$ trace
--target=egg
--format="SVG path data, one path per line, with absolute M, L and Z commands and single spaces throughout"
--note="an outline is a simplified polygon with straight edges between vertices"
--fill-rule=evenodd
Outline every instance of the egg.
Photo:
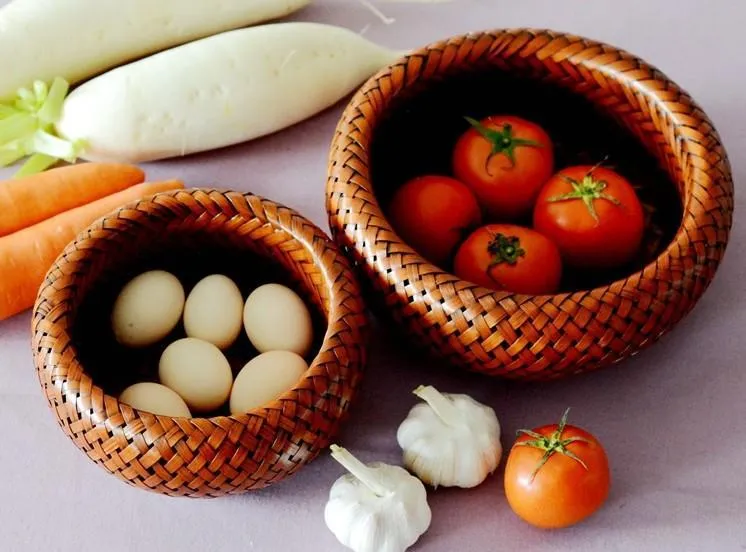
M 128 405 L 136 409 L 160 415 L 176 417 L 191 417 L 191 413 L 187 405 L 181 397 L 173 390 L 161 384 L 149 382 L 141 382 L 128 387 L 120 394 L 119 401 Z
M 140 274 L 125 285 L 116 299 L 112 310 L 111 323 L 115 338 L 121 344 L 131 347 L 143 347 L 156 343 L 168 335 L 180 321 L 185 301 L 185 292 L 179 280 L 171 273 L 159 269 Z
M 296 353 L 278 350 L 264 353 L 255 357 L 244 366 L 236 377 L 230 396 L 230 410 L 232 414 L 241 414 L 274 400 L 283 393 L 293 388 L 308 368 L 306 361 Z
M 311 347 L 313 336 L 312 319 L 308 308 L 302 299 L 290 288 L 277 284 L 265 284 L 255 289 L 248 297 L 244 307 L 243 318 L 245 331 L 252 344 L 261 353 L 276 350 L 290 351 L 305 357 Z
M 236 284 L 229 278 L 220 274 L 215 274 L 206 277 L 198 282 L 188 295 L 184 309 L 183 319 L 185 331 L 188 336 L 208 341 L 221 349 L 226 349 L 234 343 L 242 329 L 242 313 L 244 304 L 242 295 Z
M 229 397 L 233 380 L 230 364 L 220 349 L 211 343 L 199 339 L 187 337 L 175 341 L 164 350 L 160 358 L 158 371 L 160 382 L 179 394 L 192 411 L 202 413 L 212 411 L 222 406 Z

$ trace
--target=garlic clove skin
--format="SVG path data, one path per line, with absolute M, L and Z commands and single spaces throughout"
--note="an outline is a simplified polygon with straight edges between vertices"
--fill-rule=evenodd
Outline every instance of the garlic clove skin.
M 493 409 L 476 401 L 467 395 L 459 394 L 442 394 L 431 387 L 422 387 L 414 392 L 427 401 L 414 406 L 397 431 L 397 440 L 403 451 L 404 465 L 425 483 L 437 488 L 438 486 L 468 488 L 476 487 L 497 469 L 502 457 L 501 430 L 498 419 Z
M 378 493 L 353 474 L 342 475 L 333 485 L 324 512 L 326 525 L 340 542 L 355 552 L 404 552 L 416 542 L 429 528 L 431 521 L 431 511 L 427 502 L 427 493 L 424 484 L 402 467 L 380 463 L 364 465 L 366 476 L 380 483 L 386 490 L 378 489 Z

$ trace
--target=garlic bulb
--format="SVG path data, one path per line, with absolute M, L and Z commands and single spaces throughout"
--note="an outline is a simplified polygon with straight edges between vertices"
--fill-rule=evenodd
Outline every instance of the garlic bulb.
M 335 445 L 331 445 L 332 457 L 351 473 L 342 476 L 333 484 L 325 510 L 325 521 L 327 526 L 342 544 L 356 552 L 405 552 L 430 527 L 431 515 L 424 484 L 401 467 L 380 463 L 367 465 L 361 462 L 345 449 Z
M 470 488 L 481 484 L 498 466 L 502 456 L 501 431 L 498 419 L 493 409 L 463 394 L 442 394 L 432 386 L 420 386 L 413 392 L 425 402 L 413 407 L 397 431 L 397 440 L 404 453 L 404 465 L 424 482 L 437 488 L 438 486 Z

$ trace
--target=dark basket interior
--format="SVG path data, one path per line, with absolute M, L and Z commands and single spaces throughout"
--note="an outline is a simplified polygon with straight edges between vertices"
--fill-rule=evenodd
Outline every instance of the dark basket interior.
M 682 221 L 682 202 L 676 187 L 658 161 L 630 132 L 583 97 L 555 84 L 494 69 L 482 70 L 450 74 L 444 79 L 410 86 L 395 99 L 373 131 L 370 152 L 371 182 L 382 209 L 386 212 L 393 192 L 410 178 L 424 174 L 451 174 L 451 153 L 457 138 L 470 127 L 463 117 L 479 118 L 500 114 L 518 115 L 543 126 L 555 143 L 555 172 L 566 166 L 578 164 L 594 165 L 606 159 L 603 165 L 619 172 L 633 184 L 647 212 L 644 243 L 639 256 L 629 265 L 606 271 L 565 271 L 561 291 L 576 291 L 605 285 L 636 272 L 658 256 L 672 240 Z M 518 222 L 530 226 L 530 220 Z
M 127 386 L 142 381 L 157 381 L 158 361 L 163 350 L 172 342 L 186 336 L 181 321 L 170 335 L 157 344 L 140 349 L 132 349 L 116 343 L 110 324 L 110 314 L 115 300 L 122 287 L 133 277 L 147 270 L 160 269 L 173 273 L 181 282 L 187 295 L 199 280 L 211 274 L 224 274 L 233 280 L 241 290 L 244 300 L 253 289 L 265 283 L 281 283 L 293 289 L 310 305 L 314 324 L 314 344 L 306 360 L 310 364 L 321 347 L 327 327 L 326 308 L 317 291 L 311 289 L 307 280 L 288 270 L 287 261 L 282 262 L 259 248 L 243 244 L 233 236 L 181 231 L 170 231 L 161 237 L 140 235 L 136 241 L 141 245 L 129 250 L 112 247 L 105 255 L 105 261 L 93 267 L 85 285 L 72 324 L 72 340 L 83 368 L 98 386 L 108 394 L 116 396 Z M 243 330 L 234 344 L 224 352 L 232 367 L 234 375 L 257 353 Z M 229 415 L 228 406 L 204 416 Z

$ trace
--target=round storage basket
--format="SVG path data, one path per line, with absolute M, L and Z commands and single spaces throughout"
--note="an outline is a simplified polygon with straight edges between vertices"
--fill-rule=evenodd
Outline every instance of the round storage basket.
M 457 367 L 494 376 L 530 380 L 548 380 L 599 368 L 631 356 L 669 332 L 693 308 L 711 282 L 726 250 L 733 216 L 733 186 L 727 154 L 711 121 L 690 96 L 661 72 L 635 56 L 607 44 L 572 35 L 543 30 L 508 29 L 452 37 L 414 51 L 372 77 L 351 100 L 339 122 L 330 150 L 326 205 L 333 236 L 352 259 L 377 310 L 395 321 L 403 336 Z M 416 174 L 449 171 L 449 150 L 463 127 L 466 110 L 473 118 L 505 112 L 521 114 L 552 129 L 565 164 L 598 161 L 608 154 L 610 163 L 642 185 L 641 195 L 649 198 L 653 216 L 646 230 L 647 255 L 628 271 L 572 283 L 555 295 L 533 296 L 493 291 L 459 279 L 448 270 L 431 264 L 398 236 L 387 217 L 387 202 L 398 185 Z

